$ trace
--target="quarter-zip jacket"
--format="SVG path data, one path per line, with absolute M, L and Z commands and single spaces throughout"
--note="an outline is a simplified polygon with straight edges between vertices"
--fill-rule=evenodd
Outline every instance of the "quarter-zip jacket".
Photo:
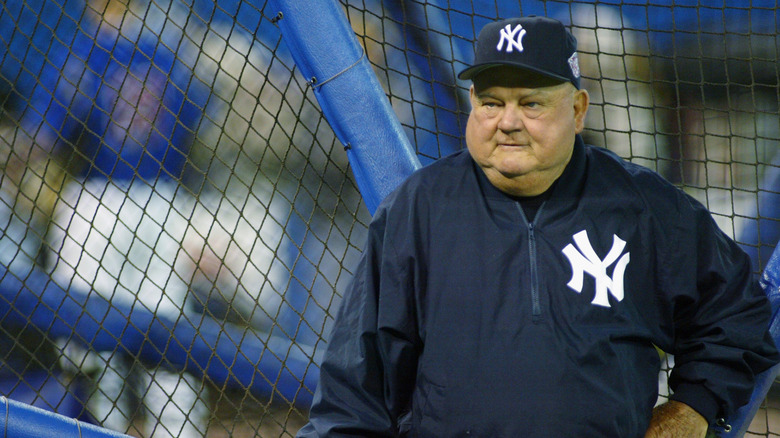
M 339 436 L 644 437 L 658 392 L 659 357 L 655 345 L 674 355 L 676 364 L 670 380 L 675 398 L 693 407 L 710 420 L 730 414 L 750 397 L 754 375 L 779 361 L 778 353 L 768 332 L 769 303 L 752 276 L 749 258 L 718 228 L 704 207 L 651 171 L 626 162 L 606 150 L 586 145 L 577 136 L 571 161 L 531 223 L 527 221 L 518 203 L 492 186 L 466 150 L 456 153 L 417 171 L 381 204 L 371 224 L 363 257 L 341 305 L 321 369 L 321 378 L 308 423 L 298 436 Z

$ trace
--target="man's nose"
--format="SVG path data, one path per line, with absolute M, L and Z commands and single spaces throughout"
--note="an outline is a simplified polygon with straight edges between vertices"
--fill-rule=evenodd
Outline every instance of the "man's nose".
M 506 132 L 510 132 L 519 130 L 523 128 L 524 126 L 521 113 L 519 108 L 507 106 L 504 110 L 502 114 L 497 127 L 502 131 Z

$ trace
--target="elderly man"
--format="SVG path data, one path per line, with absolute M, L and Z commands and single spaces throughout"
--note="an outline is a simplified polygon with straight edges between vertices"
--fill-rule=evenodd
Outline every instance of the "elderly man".
M 372 222 L 364 255 L 340 309 L 324 361 L 309 423 L 298 436 L 373 436 L 632 437 L 704 437 L 709 425 L 728 417 L 750 397 L 754 375 L 776 363 L 780 357 L 767 331 L 770 307 L 753 278 L 749 258 L 720 231 L 705 208 L 653 172 L 625 161 L 603 149 L 585 145 L 580 137 L 590 98 L 580 86 L 575 40 L 560 22 L 542 17 L 524 17 L 489 24 L 479 33 L 475 63 L 459 76 L 474 81 L 470 91 L 472 108 L 465 134 L 468 150 L 445 157 L 414 174 L 382 203 Z M 675 355 L 671 400 L 655 409 L 660 362 L 656 347 Z

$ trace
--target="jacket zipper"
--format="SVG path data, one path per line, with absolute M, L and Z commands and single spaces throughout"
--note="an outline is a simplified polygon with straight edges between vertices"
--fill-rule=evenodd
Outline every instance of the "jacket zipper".
M 527 226 L 529 241 L 529 256 L 531 284 L 532 316 L 534 320 L 538 320 L 541 315 L 541 309 L 538 274 L 535 229 L 533 221 L 529 222 L 519 202 L 516 204 L 523 220 Z M 538 218 L 544 205 L 544 202 L 537 211 L 534 221 Z
M 541 308 L 539 292 L 538 277 L 537 263 L 536 242 L 533 222 L 528 224 L 529 246 L 530 271 L 531 277 L 531 287 L 532 309 L 532 316 L 536 318 L 541 316 Z

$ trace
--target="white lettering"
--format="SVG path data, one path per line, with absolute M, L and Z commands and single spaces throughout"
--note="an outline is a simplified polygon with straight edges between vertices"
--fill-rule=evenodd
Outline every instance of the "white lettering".
M 500 32 L 500 39 L 497 45 L 496 50 L 500 51 L 503 50 L 504 43 L 506 42 L 506 52 L 511 53 L 515 49 L 522 53 L 523 49 L 522 40 L 527 31 L 521 27 L 523 26 L 518 24 L 513 30 L 508 23 Z
M 572 268 L 572 277 L 567 286 L 578 293 L 582 292 L 584 273 L 588 273 L 595 279 L 596 289 L 592 304 L 605 307 L 610 307 L 608 296 L 610 292 L 617 301 L 621 301 L 624 297 L 624 276 L 625 270 L 630 260 L 630 253 L 621 254 L 627 243 L 614 234 L 612 247 L 605 258 L 601 260 L 593 249 L 585 229 L 572 236 L 579 251 L 572 244 L 568 244 L 562 251 L 570 261 Z M 616 262 L 611 279 L 607 274 L 607 268 Z

